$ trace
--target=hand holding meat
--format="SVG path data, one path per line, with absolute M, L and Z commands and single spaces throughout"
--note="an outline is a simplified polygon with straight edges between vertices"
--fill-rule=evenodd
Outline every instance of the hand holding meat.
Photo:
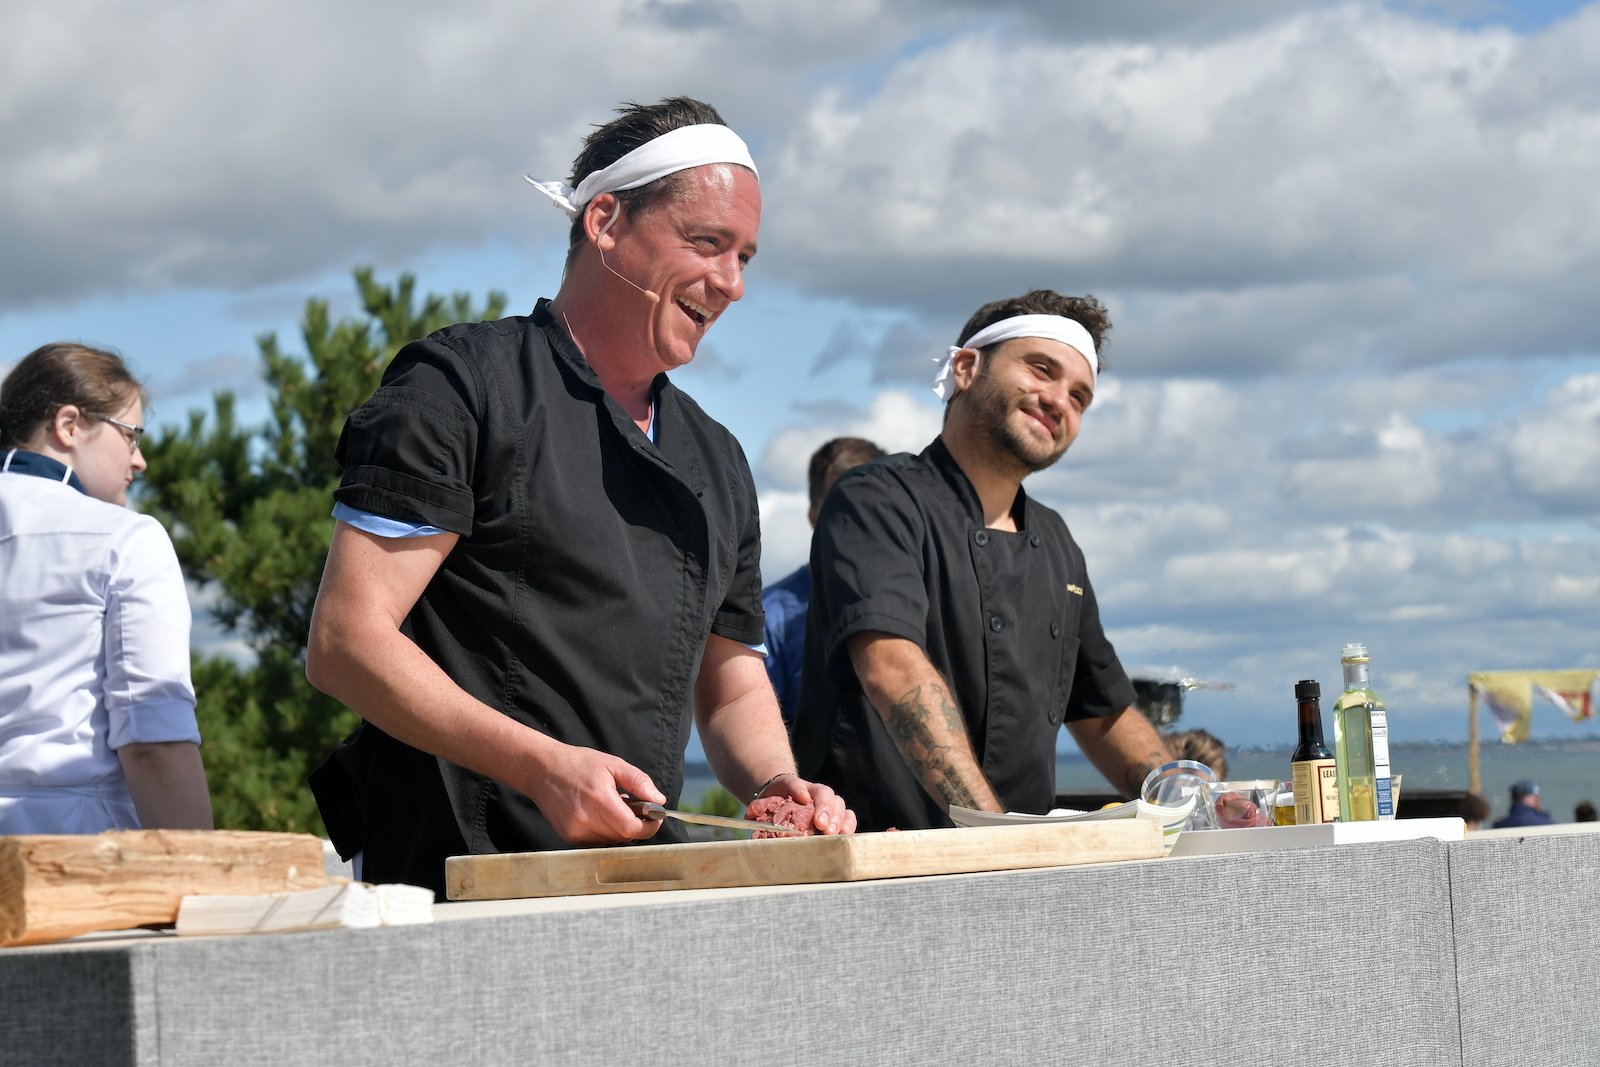
M 856 816 L 839 795 L 826 785 L 807 781 L 792 772 L 778 776 L 748 808 L 747 818 L 757 821 L 772 822 L 822 834 L 850 834 L 855 832 L 857 823 Z M 795 818 L 806 806 L 811 809 L 808 825 L 802 826 Z M 762 803 L 777 798 L 784 798 L 793 803 L 775 805 Z

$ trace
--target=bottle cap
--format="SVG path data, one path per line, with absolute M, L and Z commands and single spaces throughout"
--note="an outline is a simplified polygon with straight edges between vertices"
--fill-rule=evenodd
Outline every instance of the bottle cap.
M 1369 659 L 1366 647 L 1363 643 L 1350 643 L 1345 645 L 1342 651 L 1341 659 L 1347 661 L 1356 661 Z
M 1299 680 L 1295 686 L 1295 696 L 1297 701 L 1320 700 L 1320 685 L 1316 680 Z

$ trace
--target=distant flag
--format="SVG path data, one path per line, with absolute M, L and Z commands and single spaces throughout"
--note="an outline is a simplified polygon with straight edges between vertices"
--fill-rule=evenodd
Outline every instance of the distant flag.
M 1591 693 L 1587 687 L 1579 691 L 1560 692 L 1534 682 L 1533 688 L 1535 692 L 1557 706 L 1574 722 L 1595 717 Z
M 1554 704 L 1575 722 L 1594 716 L 1593 686 L 1600 675 L 1600 669 L 1573 669 L 1549 671 L 1495 671 L 1475 672 L 1469 675 L 1469 685 L 1472 691 L 1483 698 L 1498 726 L 1503 743 L 1517 743 L 1530 737 L 1532 697 L 1535 693 Z

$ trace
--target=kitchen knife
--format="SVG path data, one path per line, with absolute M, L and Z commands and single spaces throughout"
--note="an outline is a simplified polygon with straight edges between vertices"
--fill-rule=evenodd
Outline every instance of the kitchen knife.
M 640 818 L 657 820 L 671 818 L 690 823 L 732 828 L 747 831 L 763 831 L 786 835 L 800 835 L 801 831 L 784 826 L 742 819 L 668 809 L 661 805 L 622 794 L 622 798 Z

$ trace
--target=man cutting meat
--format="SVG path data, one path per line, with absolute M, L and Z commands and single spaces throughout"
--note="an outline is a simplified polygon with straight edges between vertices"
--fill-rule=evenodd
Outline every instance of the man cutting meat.
M 948 827 L 948 806 L 1041 813 L 1051 808 L 1055 789 L 1055 742 L 1063 721 L 1089 759 L 1125 794 L 1136 794 L 1146 773 L 1170 758 L 1155 729 L 1133 705 L 1134 691 L 1104 633 L 1082 554 L 1059 515 L 1022 491 L 1025 476 L 1054 464 L 1072 443 L 1095 393 L 1100 364 L 1097 352 L 1110 324 L 1097 300 L 1038 290 L 983 306 L 970 318 L 942 366 L 934 389 L 948 402 L 943 430 L 921 454 L 891 456 L 842 475 L 821 509 L 812 549 L 812 594 L 795 743 L 802 770 L 849 796 L 863 829 Z
M 757 499 L 739 444 L 669 381 L 665 371 L 689 363 L 706 331 L 743 292 L 743 270 L 755 253 L 761 203 L 756 169 L 744 144 L 707 104 L 677 97 L 652 106 L 631 105 L 588 137 L 567 182 L 534 183 L 573 219 L 561 289 L 526 317 L 450 327 L 399 352 L 372 398 L 350 417 L 340 442 L 335 531 L 311 626 L 306 674 L 315 685 L 360 713 L 365 723 L 312 777 L 319 806 L 341 855 L 361 854 L 360 878 L 443 888 L 446 856 L 677 837 L 681 829 L 638 817 L 618 793 L 675 806 L 692 720 L 718 779 L 743 798 L 777 794 L 815 805 L 819 831 L 850 832 L 855 818 L 831 789 L 800 779 L 758 651 L 762 636 Z

